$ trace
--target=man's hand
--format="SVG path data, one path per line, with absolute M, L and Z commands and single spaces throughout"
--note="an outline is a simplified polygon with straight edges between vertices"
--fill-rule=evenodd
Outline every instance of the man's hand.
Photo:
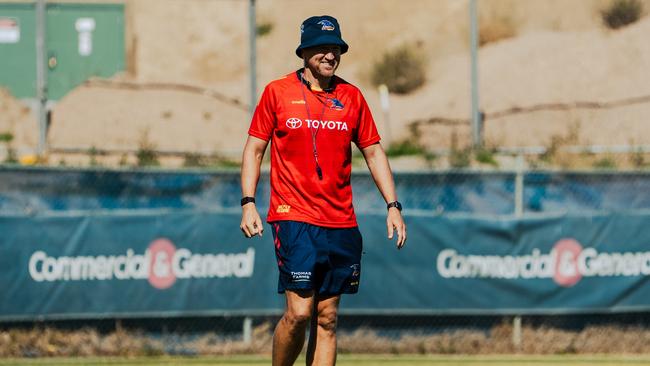
M 396 207 L 391 207 L 388 211 L 387 222 L 388 238 L 393 240 L 393 235 L 396 230 L 397 234 L 397 248 L 400 249 L 403 247 L 406 241 L 406 226 L 404 222 L 400 211 Z
M 263 233 L 263 226 L 261 218 L 258 212 L 254 203 L 249 203 L 242 206 L 242 218 L 241 222 L 240 227 L 247 239 L 259 234 L 261 237 Z

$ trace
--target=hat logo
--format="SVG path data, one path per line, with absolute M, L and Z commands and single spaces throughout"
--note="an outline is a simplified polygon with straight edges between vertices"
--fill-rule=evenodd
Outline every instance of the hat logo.
M 286 122 L 286 126 L 290 129 L 296 129 L 301 127 L 302 126 L 302 122 L 300 119 L 296 118 L 288 118 Z
M 334 25 L 331 21 L 327 20 L 322 20 L 316 24 L 322 25 L 321 31 L 322 30 L 331 31 L 335 30 L 335 26 Z
M 302 24 L 300 28 L 301 35 L 303 32 L 304 34 L 304 24 Z

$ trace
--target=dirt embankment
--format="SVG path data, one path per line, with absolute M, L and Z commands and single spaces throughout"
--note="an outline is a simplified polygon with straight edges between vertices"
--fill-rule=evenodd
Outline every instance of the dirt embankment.
M 128 71 L 114 79 L 140 87 L 108 86 L 104 83 L 89 83 L 71 92 L 54 107 L 49 143 L 53 148 L 135 150 L 145 141 L 159 150 L 239 155 L 248 127 L 248 4 L 244 1 L 162 0 L 125 0 L 127 12 Z M 650 44 L 646 39 L 650 31 L 649 18 L 620 31 L 609 31 L 601 25 L 599 13 L 609 0 L 494 0 L 480 3 L 481 28 L 486 35 L 505 31 L 513 37 L 485 45 L 479 52 L 481 109 L 489 116 L 504 110 L 546 104 L 569 104 L 581 101 L 603 103 L 650 94 Z M 363 88 L 381 133 L 386 129 L 380 108 L 378 94 L 369 83 L 369 70 L 384 52 L 407 42 L 420 50 L 427 60 L 427 83 L 409 96 L 391 96 L 391 133 L 397 138 L 407 137 L 411 122 L 438 117 L 465 120 L 469 115 L 468 2 L 416 0 L 396 6 L 394 1 L 363 0 L 331 3 L 286 0 L 258 0 L 257 5 L 258 22 L 272 25 L 271 33 L 258 38 L 258 92 L 269 81 L 300 66 L 294 50 L 299 41 L 299 23 L 313 14 L 331 14 L 340 19 L 344 37 L 351 46 L 344 58 L 338 74 Z M 643 127 L 644 117 L 650 110 L 648 102 L 615 108 L 569 108 L 514 114 L 486 120 L 485 137 L 488 144 L 508 147 L 548 145 L 553 137 L 577 130 L 579 144 L 650 144 L 650 134 Z M 35 120 L 12 98 L 0 95 L 0 105 L 15 111 L 0 116 L 0 130 L 14 130 L 16 148 L 34 148 L 38 137 Z M 448 148 L 454 134 L 462 144 L 469 141 L 469 124 L 445 125 L 423 124 L 421 140 L 429 149 Z M 181 88 L 154 88 L 151 84 L 175 84 Z

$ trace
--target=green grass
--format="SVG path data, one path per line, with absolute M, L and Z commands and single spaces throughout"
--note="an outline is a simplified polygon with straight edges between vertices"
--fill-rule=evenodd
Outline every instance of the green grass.
M 340 355 L 336 365 L 343 366 L 418 366 L 422 365 L 443 366 L 477 366 L 481 365 L 494 366 L 514 366 L 518 365 L 547 366 L 567 365 L 574 366 L 610 366 L 633 365 L 650 365 L 650 355 L 628 355 L 624 356 L 614 355 L 546 356 L 441 356 L 413 355 Z M 186 365 L 255 366 L 270 365 L 270 360 L 268 356 L 226 356 L 222 357 L 148 357 L 126 358 L 52 358 L 30 359 L 0 359 L 0 365 L 62 365 L 117 365 L 124 366 L 147 365 Z M 300 359 L 295 365 L 304 365 L 304 359 Z

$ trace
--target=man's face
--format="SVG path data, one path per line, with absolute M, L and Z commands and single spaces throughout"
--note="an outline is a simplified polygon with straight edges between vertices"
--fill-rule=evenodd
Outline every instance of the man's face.
M 307 68 L 308 67 L 318 75 L 314 76 L 332 77 L 340 63 L 341 53 L 341 48 L 337 45 L 321 45 L 323 46 L 318 46 L 307 48 L 303 50 L 303 57 L 305 60 Z

